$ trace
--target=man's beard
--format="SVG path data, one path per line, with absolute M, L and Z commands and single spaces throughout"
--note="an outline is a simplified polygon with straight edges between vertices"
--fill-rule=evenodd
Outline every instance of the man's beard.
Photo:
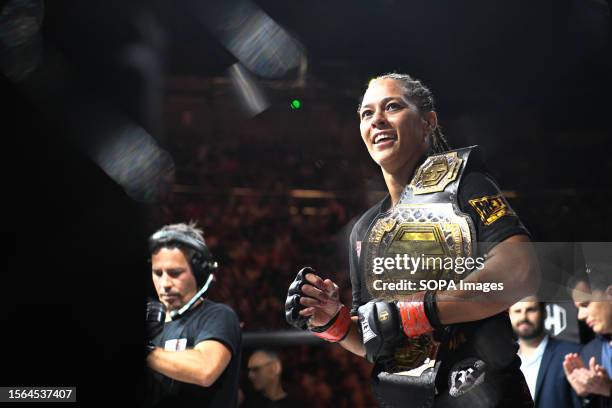
M 530 322 L 526 321 L 522 321 L 516 326 L 519 326 L 524 323 L 530 326 L 530 328 L 521 332 L 517 332 L 518 337 L 522 340 L 531 340 L 535 339 L 539 337 L 543 334 L 544 330 L 544 326 L 541 321 L 539 325 L 534 325 Z

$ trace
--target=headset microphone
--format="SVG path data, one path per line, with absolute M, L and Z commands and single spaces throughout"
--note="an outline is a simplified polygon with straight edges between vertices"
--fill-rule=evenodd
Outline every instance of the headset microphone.
M 191 308 L 207 291 L 214 277 L 212 273 L 210 273 L 205 283 L 199 291 L 182 307 L 178 310 L 174 310 L 170 312 L 170 316 L 173 321 L 179 318 Z M 216 261 L 215 264 L 216 267 Z

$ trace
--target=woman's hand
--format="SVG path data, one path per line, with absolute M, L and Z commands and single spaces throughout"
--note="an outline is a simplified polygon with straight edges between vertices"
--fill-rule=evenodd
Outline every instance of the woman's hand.
M 300 304 L 306 307 L 298 313 L 302 316 L 309 317 L 308 323 L 310 327 L 324 326 L 337 314 L 343 305 L 339 300 L 339 289 L 337 285 L 329 279 L 324 279 L 312 273 L 308 273 L 304 276 L 307 282 L 302 287 L 303 296 L 300 298 Z
M 575 353 L 570 353 L 564 358 L 563 366 L 567 380 L 579 396 L 585 396 L 591 394 L 601 395 L 609 397 L 611 395 L 612 381 L 604 367 L 595 363 L 595 357 L 591 357 L 588 368 L 585 367 L 580 357 Z

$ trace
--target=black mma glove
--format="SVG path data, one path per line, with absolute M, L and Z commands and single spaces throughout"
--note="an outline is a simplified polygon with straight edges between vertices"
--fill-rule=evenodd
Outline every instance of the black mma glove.
M 378 359 L 392 356 L 396 345 L 403 335 L 400 324 L 398 309 L 394 304 L 382 301 L 372 300 L 358 308 L 359 321 L 363 338 L 363 342 L 366 352 L 366 357 L 369 362 L 376 362 Z
M 287 322 L 291 325 L 302 330 L 307 330 L 309 317 L 300 315 L 299 312 L 306 307 L 300 304 L 300 299 L 302 295 L 301 287 L 307 282 L 304 276 L 308 273 L 316 274 L 313 268 L 305 267 L 299 271 L 294 280 L 289 287 L 285 305 L 285 314 Z
M 286 319 L 288 323 L 297 328 L 304 330 L 308 329 L 316 336 L 331 342 L 339 342 L 347 336 L 350 330 L 351 320 L 348 310 L 339 300 L 339 293 L 338 286 L 329 279 L 322 280 L 319 276 L 314 284 L 306 280 L 306 274 L 311 273 L 318 276 L 312 268 L 306 267 L 300 270 L 289 288 L 285 308 Z M 315 310 L 311 316 L 300 316 L 300 311 L 307 308 L 299 301 L 303 298 L 307 299 Z M 306 296 L 302 289 L 306 283 L 313 287 L 308 289 L 311 295 L 319 298 Z M 321 323 L 322 317 L 327 321 L 321 325 L 313 326 L 312 321 Z M 318 313 L 318 318 L 313 319 Z
M 429 291 L 415 293 L 401 301 L 386 302 L 377 300 L 373 300 L 359 307 L 358 311 L 363 337 L 363 342 L 366 349 L 366 356 L 369 361 L 373 362 L 380 358 L 389 356 L 393 352 L 393 348 L 402 337 L 418 337 L 432 332 L 443 327 L 438 317 L 435 296 L 435 291 Z
M 146 305 L 145 327 L 146 331 L 146 337 L 145 352 L 147 355 L 156 347 L 152 342 L 153 339 L 162 332 L 165 323 L 166 315 L 166 308 L 162 303 L 155 301 L 149 301 Z

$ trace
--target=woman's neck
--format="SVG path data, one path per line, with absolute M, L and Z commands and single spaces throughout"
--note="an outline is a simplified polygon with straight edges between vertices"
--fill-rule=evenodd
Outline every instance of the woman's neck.
M 383 168 L 383 175 L 389 193 L 391 197 L 391 206 L 394 207 L 398 203 L 402 193 L 407 183 L 407 178 L 403 177 L 393 174 L 387 173 Z
M 414 171 L 417 166 L 421 164 L 422 161 L 420 157 L 419 159 L 406 164 L 404 167 L 392 172 L 387 171 L 384 167 L 381 167 L 386 186 L 391 197 L 392 207 L 394 207 L 399 201 L 403 191 L 413 176 Z

